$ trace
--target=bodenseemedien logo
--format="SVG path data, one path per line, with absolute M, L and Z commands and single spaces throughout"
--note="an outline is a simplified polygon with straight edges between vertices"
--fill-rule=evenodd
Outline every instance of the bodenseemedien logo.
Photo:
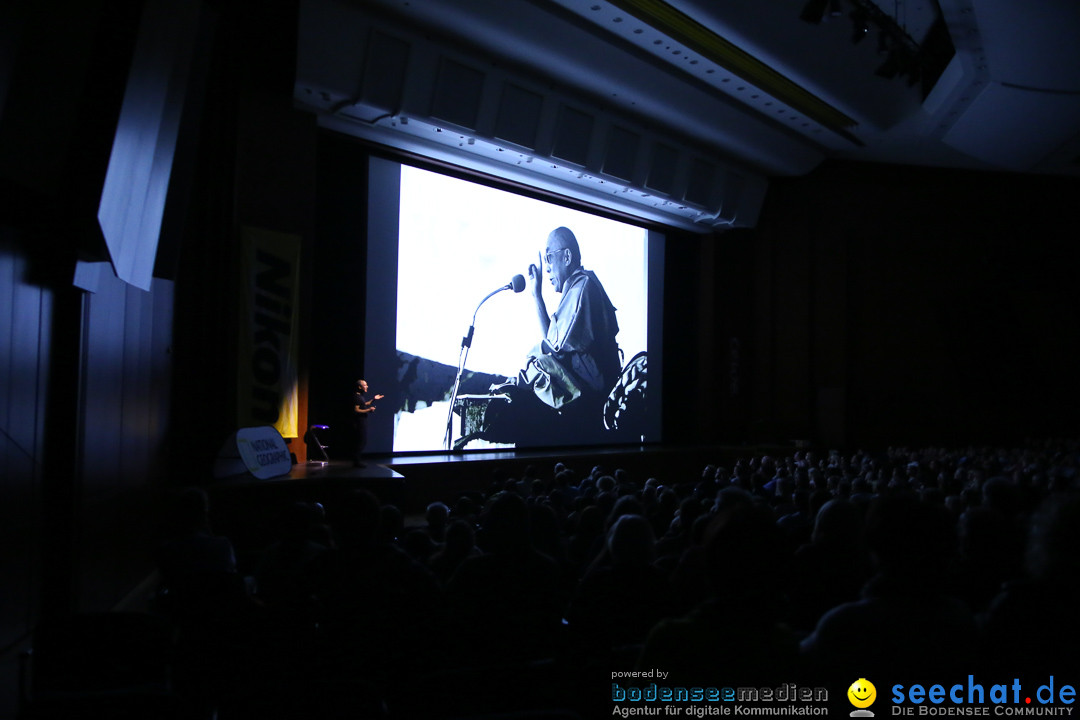
M 868 709 L 874 702 L 876 698 L 876 688 L 872 683 L 864 678 L 860 678 L 849 686 L 847 693 L 848 698 L 851 703 L 856 709 L 850 713 L 850 717 L 874 717 L 874 713 Z
M 625 684 L 625 677 L 638 677 L 667 679 L 668 674 L 660 670 L 626 672 L 618 671 L 612 673 L 612 679 L 621 681 L 611 683 L 612 715 L 623 717 L 639 716 L 692 717 L 696 718 L 718 716 L 828 716 L 829 693 L 825 687 L 803 687 L 793 683 L 782 683 L 777 686 L 756 687 L 742 686 L 689 686 L 652 682 L 643 687 L 635 684 Z

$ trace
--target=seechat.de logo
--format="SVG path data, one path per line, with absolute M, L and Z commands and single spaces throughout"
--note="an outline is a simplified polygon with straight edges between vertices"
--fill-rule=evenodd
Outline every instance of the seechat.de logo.
M 864 678 L 859 678 L 848 687 L 847 696 L 851 704 L 857 709 L 850 713 L 850 717 L 874 717 L 874 713 L 866 708 L 870 707 L 874 702 L 876 698 L 876 688 L 872 683 Z

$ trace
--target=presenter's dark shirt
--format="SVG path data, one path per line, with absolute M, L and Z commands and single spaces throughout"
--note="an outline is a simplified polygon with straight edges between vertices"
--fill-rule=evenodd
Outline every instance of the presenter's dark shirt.
M 357 423 L 366 422 L 368 413 L 362 412 L 355 412 L 355 407 L 359 407 L 363 410 L 368 408 L 370 404 L 365 395 L 359 391 L 354 394 L 354 422 Z

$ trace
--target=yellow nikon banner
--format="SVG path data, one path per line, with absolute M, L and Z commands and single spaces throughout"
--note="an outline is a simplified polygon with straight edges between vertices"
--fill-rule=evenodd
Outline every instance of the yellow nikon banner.
M 239 342 L 238 349 L 238 426 L 271 425 L 285 438 L 298 438 L 299 274 L 301 239 L 298 235 L 273 232 L 244 226 L 241 238 L 241 262 Z

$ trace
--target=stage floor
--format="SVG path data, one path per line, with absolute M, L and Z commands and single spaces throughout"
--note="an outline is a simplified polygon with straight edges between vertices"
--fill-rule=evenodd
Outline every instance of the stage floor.
M 707 464 L 729 464 L 749 454 L 775 454 L 779 447 L 661 447 L 651 446 L 536 450 L 479 451 L 369 456 L 365 467 L 354 467 L 350 460 L 332 460 L 327 463 L 312 462 L 295 464 L 287 475 L 261 481 L 249 475 L 218 480 L 205 487 L 211 496 L 215 530 L 234 538 L 245 538 L 251 544 L 238 550 L 250 551 L 272 542 L 279 512 L 290 502 L 318 502 L 330 509 L 345 494 L 360 489 L 374 493 L 382 503 L 397 506 L 406 517 L 421 516 L 430 502 L 441 501 L 453 507 L 463 495 L 490 492 L 511 478 L 521 478 L 531 466 L 537 477 L 552 478 L 555 462 L 563 462 L 581 477 L 600 464 L 609 473 L 623 467 L 634 482 L 641 483 L 654 476 L 664 484 L 695 479 Z
M 268 498 L 287 496 L 300 500 L 314 500 L 322 496 L 332 496 L 352 488 L 364 488 L 376 493 L 383 502 L 392 502 L 408 512 L 422 511 L 431 501 L 453 502 L 464 493 L 472 491 L 488 491 L 494 478 L 520 476 L 531 465 L 539 477 L 551 477 L 555 462 L 564 462 L 582 475 L 599 463 L 613 471 L 615 467 L 633 467 L 641 469 L 650 464 L 644 459 L 658 453 L 656 448 L 634 447 L 601 448 L 446 452 L 370 455 L 363 467 L 356 467 L 348 460 L 315 461 L 294 464 L 288 474 L 268 479 L 257 479 L 248 474 L 217 480 L 213 487 L 219 496 L 245 495 L 251 501 L 257 496 Z
M 287 475 L 261 481 L 248 475 L 217 481 L 213 487 L 219 497 L 235 500 L 242 496 L 245 502 L 286 498 L 307 501 L 327 500 L 352 489 L 366 489 L 376 494 L 382 502 L 396 505 L 405 513 L 422 512 L 430 502 L 440 501 L 453 505 L 464 493 L 479 492 L 486 493 L 509 478 L 520 478 L 530 469 L 538 477 L 551 479 L 555 463 L 563 462 L 580 476 L 587 474 L 598 464 L 611 474 L 618 468 L 624 468 L 634 481 L 641 483 L 653 476 L 665 484 L 698 476 L 707 464 L 727 464 L 748 453 L 761 454 L 778 448 L 635 446 L 577 448 L 452 452 L 368 456 L 365 467 L 354 467 L 349 460 L 297 463 Z
M 361 467 L 355 467 L 350 461 L 311 462 L 294 464 L 289 474 L 275 480 L 295 481 L 300 480 L 307 481 L 328 478 L 364 478 L 405 479 L 402 475 L 389 466 L 381 462 L 371 460 Z

